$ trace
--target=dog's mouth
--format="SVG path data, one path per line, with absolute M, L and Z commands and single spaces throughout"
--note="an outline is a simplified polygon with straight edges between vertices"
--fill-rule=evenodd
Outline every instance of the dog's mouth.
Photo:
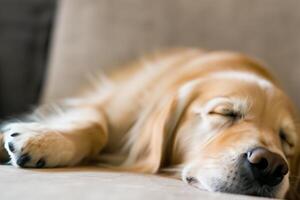
M 184 172 L 186 182 L 191 185 L 200 189 L 215 192 L 219 192 L 266 197 L 273 197 L 283 196 L 285 187 L 287 181 L 288 171 L 288 166 L 284 159 L 281 156 L 261 147 L 257 147 L 250 150 L 246 153 L 240 155 L 239 159 L 234 164 L 223 167 L 212 168 L 203 170 L 200 168 L 196 170 L 189 166 Z M 187 176 L 192 174 L 197 176 Z
M 254 184 L 241 182 L 243 183 L 237 182 L 239 183 L 234 184 L 233 186 L 229 187 L 222 185 L 222 186 L 217 188 L 216 191 L 219 192 L 236 194 L 245 195 L 255 196 L 272 198 L 276 197 L 276 190 L 278 190 L 274 188 L 269 186 L 259 186 Z
M 204 184 L 200 181 L 193 177 L 187 177 L 187 178 L 186 182 L 190 185 L 200 190 L 212 192 L 217 192 L 235 194 L 264 197 L 271 198 L 275 198 L 276 196 L 276 190 L 274 187 L 266 186 L 259 186 L 254 184 L 242 182 L 231 183 L 217 182 L 219 183 L 213 186 L 215 187 L 209 187 Z M 213 181 L 216 182 L 218 181 Z

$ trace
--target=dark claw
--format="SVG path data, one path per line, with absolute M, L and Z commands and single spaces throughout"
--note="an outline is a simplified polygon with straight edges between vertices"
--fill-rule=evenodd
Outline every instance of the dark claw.
M 15 150 L 15 148 L 12 142 L 9 142 L 8 145 L 9 150 L 12 152 L 16 151 Z
M 191 184 L 196 183 L 198 182 L 196 178 L 189 176 L 190 177 L 186 177 L 186 179 L 187 183 Z
M 13 133 L 12 132 L 11 137 L 15 137 L 21 134 L 19 133 Z
M 24 165 L 31 160 L 31 158 L 28 154 L 24 154 L 18 158 L 17 163 L 18 166 L 22 167 L 26 166 Z
M 38 168 L 41 168 L 45 166 L 46 163 L 44 159 L 40 159 L 36 164 L 37 169 Z

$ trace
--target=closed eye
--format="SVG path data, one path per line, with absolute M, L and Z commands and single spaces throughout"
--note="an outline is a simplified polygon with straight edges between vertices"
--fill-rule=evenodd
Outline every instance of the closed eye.
M 208 113 L 211 115 L 220 115 L 224 117 L 230 118 L 234 120 L 236 120 L 242 118 L 242 114 L 239 112 L 231 110 L 224 109 L 224 110 L 221 111 L 223 112 L 212 111 Z
M 283 129 L 280 129 L 279 134 L 279 136 L 282 142 L 284 142 L 290 146 L 291 148 L 295 145 L 294 144 L 290 142 L 287 134 Z

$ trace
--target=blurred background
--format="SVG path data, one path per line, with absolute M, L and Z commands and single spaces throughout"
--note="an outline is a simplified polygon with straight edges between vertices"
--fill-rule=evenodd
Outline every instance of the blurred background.
M 38 102 L 40 95 L 46 70 L 49 46 L 56 8 L 56 2 L 53 0 L 0 0 L 0 118 L 26 111 L 33 105 Z
M 57 100 L 73 94 L 86 80 L 86 74 L 93 73 L 99 70 L 105 71 L 135 58 L 145 53 L 161 48 L 183 46 L 199 47 L 211 50 L 230 50 L 242 52 L 264 61 L 281 81 L 283 85 L 298 106 L 300 106 L 300 96 L 299 92 L 300 82 L 300 1 L 294 0 L 198 0 L 85 0 L 0 0 L 0 116 L 3 118 L 20 113 L 26 112 L 39 102 L 48 102 Z

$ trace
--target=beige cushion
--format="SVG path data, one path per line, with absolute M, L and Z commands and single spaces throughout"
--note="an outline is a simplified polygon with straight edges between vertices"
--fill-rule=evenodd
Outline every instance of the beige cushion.
M 137 57 L 144 53 L 161 47 L 184 46 L 196 46 L 209 49 L 225 49 L 239 51 L 252 55 L 263 60 L 271 66 L 297 104 L 300 105 L 300 96 L 298 92 L 300 83 L 300 31 L 300 1 L 278 0 L 253 0 L 249 1 L 233 0 L 123 0 L 62 0 L 53 42 L 52 55 L 50 61 L 49 77 L 44 96 L 44 101 L 49 101 L 72 95 L 86 80 L 85 75 L 96 70 L 114 66 Z
M 126 173 L 118 173 L 105 171 L 98 168 L 82 168 L 30 170 L 17 169 L 7 166 L 0 166 L 0 174 L 1 178 L 0 185 L 0 198 L 4 200 L 93 200 L 199 200 L 203 199 L 208 200 L 213 200 L 217 199 L 224 200 L 245 200 L 250 199 L 255 200 L 260 198 L 233 195 L 229 195 L 217 193 L 207 193 L 186 185 L 180 181 L 156 176 L 146 175 L 141 175 Z

